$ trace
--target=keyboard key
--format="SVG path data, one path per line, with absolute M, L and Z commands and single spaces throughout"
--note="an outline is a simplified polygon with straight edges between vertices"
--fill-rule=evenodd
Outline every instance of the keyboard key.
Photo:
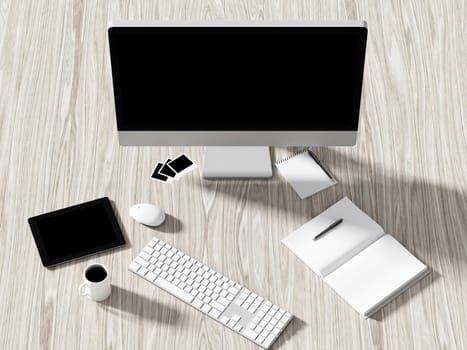
M 194 298 L 192 295 L 177 287 L 162 278 L 158 277 L 154 282 L 157 286 L 167 291 L 187 303 L 191 303 Z
M 140 267 L 140 265 L 135 262 L 133 262 L 129 265 L 128 269 L 131 271 L 136 273 Z
M 241 325 L 237 323 L 233 328 L 235 331 L 240 332 L 242 328 L 242 327 Z
M 242 318 L 237 314 L 235 314 L 230 318 L 236 322 L 237 322 Z
M 141 267 L 137 272 L 137 274 L 143 277 L 145 276 L 148 271 L 148 270 L 143 267 Z
M 193 301 L 192 305 L 197 308 L 198 308 L 198 309 L 202 307 L 204 303 L 200 300 L 197 298 Z
M 214 300 L 213 299 L 210 303 L 210 305 L 220 311 L 223 311 L 225 308 L 225 306 Z
M 154 273 L 150 271 L 146 274 L 145 278 L 146 278 L 151 281 L 154 281 L 157 277 L 158 276 L 154 274 Z
M 255 340 L 258 335 L 257 333 L 252 330 L 248 328 L 245 328 L 242 333 L 243 335 L 252 340 Z
M 149 261 L 151 259 L 151 255 L 150 255 L 143 251 L 143 252 L 140 253 L 140 257 L 147 261 Z
M 144 267 L 147 267 L 149 264 L 150 263 L 146 261 L 139 257 L 137 257 L 136 259 L 135 257 L 135 262 Z
M 225 306 L 226 306 L 230 303 L 229 300 L 226 299 L 221 296 L 216 300 L 220 303 Z
M 206 304 L 205 304 L 201 307 L 201 311 L 206 312 L 204 313 L 208 313 L 212 308 L 210 305 Z
M 209 315 L 210 315 L 215 318 L 217 319 L 221 314 L 221 312 L 214 308 L 209 311 Z
M 228 324 L 226 323 L 230 320 L 225 316 L 222 316 L 220 319 L 220 321 L 224 324 Z
M 226 324 L 230 327 L 233 328 L 235 326 L 236 322 L 232 320 L 231 320 Z
M 265 347 L 269 347 L 272 343 L 275 337 L 273 334 L 271 334 L 267 336 L 262 343 Z

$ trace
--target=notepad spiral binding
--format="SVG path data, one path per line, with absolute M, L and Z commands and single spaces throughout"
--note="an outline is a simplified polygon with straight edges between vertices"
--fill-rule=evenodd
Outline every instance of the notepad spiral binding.
M 304 153 L 308 151 L 306 148 L 305 150 L 299 151 L 290 155 L 285 158 L 281 160 L 276 162 L 275 164 L 277 165 L 282 163 L 300 154 Z

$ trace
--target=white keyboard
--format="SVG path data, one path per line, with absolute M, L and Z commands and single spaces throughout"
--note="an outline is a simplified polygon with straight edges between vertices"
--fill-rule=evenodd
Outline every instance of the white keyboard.
M 267 350 L 275 341 L 291 320 L 293 316 L 288 312 L 276 305 L 245 288 L 204 264 L 189 256 L 159 239 L 153 238 L 136 258 L 129 264 L 129 270 L 133 272 L 204 313 Z

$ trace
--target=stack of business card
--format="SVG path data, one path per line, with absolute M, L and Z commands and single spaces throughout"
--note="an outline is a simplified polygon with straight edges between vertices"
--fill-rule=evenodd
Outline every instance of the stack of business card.
M 165 183 L 171 184 L 174 180 L 178 180 L 185 175 L 197 167 L 197 165 L 184 153 L 173 159 L 171 157 L 164 162 L 158 162 L 155 167 L 151 175 L 151 179 Z

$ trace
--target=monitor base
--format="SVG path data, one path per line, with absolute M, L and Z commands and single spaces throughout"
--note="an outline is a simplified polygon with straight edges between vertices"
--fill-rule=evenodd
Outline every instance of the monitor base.
M 203 178 L 268 178 L 272 177 L 272 171 L 269 147 L 205 147 L 205 153 L 204 166 L 202 172 Z

